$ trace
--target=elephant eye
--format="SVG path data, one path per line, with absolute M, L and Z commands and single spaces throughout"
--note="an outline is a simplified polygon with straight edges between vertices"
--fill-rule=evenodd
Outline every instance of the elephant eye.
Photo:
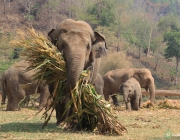
M 131 92 L 131 90 L 128 91 Z
M 88 43 L 87 48 L 87 50 L 90 50 L 90 45 Z
M 63 43 L 62 45 L 63 49 L 65 47 L 65 43 Z

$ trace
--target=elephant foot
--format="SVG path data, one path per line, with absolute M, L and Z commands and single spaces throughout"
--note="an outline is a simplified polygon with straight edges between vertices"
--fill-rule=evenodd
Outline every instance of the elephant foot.
M 7 104 L 5 102 L 1 102 L 1 105 Z
M 121 105 L 118 103 L 115 104 L 116 108 L 117 107 Z
M 61 127 L 65 124 L 63 122 L 59 123 L 58 121 L 56 124 L 57 127 Z

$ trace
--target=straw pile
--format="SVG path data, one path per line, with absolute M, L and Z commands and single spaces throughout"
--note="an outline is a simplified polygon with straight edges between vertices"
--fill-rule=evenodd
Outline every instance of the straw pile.
M 29 70 L 37 70 L 37 73 L 34 75 L 35 79 L 46 80 L 47 84 L 54 82 L 54 87 L 53 92 L 50 97 L 53 98 L 51 105 L 47 108 L 43 114 L 43 118 L 45 119 L 44 127 L 47 124 L 56 105 L 59 100 L 62 101 L 63 97 L 64 97 L 63 93 L 66 81 L 67 72 L 66 71 L 66 64 L 61 54 L 56 47 L 51 44 L 49 40 L 40 33 L 35 31 L 34 29 L 28 29 L 25 31 L 19 30 L 16 37 L 10 43 L 15 47 L 20 47 L 24 50 L 21 54 L 27 60 L 31 63 Z M 75 87 L 71 92 L 71 98 L 68 102 L 66 106 L 68 107 L 72 105 L 74 106 L 72 116 L 66 119 L 66 123 L 70 122 L 72 118 L 76 118 L 77 122 L 76 126 L 82 130 L 88 130 L 92 131 L 96 129 L 101 133 L 105 133 L 122 135 L 125 130 L 127 131 L 125 127 L 118 121 L 116 117 L 112 115 L 111 107 L 109 103 L 101 99 L 100 95 L 97 94 L 94 88 L 91 84 L 84 84 L 83 81 L 84 77 L 87 77 L 89 72 L 87 71 L 83 71 L 78 82 Z

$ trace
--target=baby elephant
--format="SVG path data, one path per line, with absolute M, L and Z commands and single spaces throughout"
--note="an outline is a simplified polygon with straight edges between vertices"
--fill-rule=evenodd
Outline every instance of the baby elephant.
M 120 86 L 120 91 L 121 95 L 123 95 L 126 106 L 126 109 L 130 111 L 131 109 L 134 110 L 139 110 L 141 102 L 142 97 L 140 84 L 139 83 L 135 78 L 131 78 L 129 79 Z

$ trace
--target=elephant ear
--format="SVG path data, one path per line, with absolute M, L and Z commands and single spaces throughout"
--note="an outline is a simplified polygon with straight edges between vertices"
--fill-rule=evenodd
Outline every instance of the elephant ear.
M 92 51 L 91 56 L 92 54 L 94 58 L 100 58 L 106 55 L 107 55 L 107 49 L 105 36 L 98 32 L 94 32 L 95 37 L 95 41 L 93 41 L 92 45 L 92 49 L 91 53 Z
M 135 74 L 131 77 L 135 78 L 140 84 L 142 74 L 138 72 L 134 73 Z
M 49 39 L 51 42 L 51 44 L 52 42 L 55 46 L 58 38 L 58 36 L 55 32 L 55 29 L 52 29 L 52 30 L 48 32 L 48 35 Z
M 96 31 L 94 31 L 95 39 L 96 40 L 92 43 L 100 42 L 98 41 L 104 41 L 105 43 L 105 48 L 108 49 L 106 43 L 106 39 L 104 35 Z

